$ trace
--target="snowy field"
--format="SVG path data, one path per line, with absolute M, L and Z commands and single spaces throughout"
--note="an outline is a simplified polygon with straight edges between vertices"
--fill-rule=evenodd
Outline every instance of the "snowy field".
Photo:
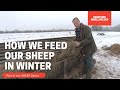
M 12 33 L 4 34 L 0 34 L 0 43 L 8 42 L 19 41 L 28 40 L 41 39 L 50 38 L 65 37 L 70 37 L 75 36 L 75 32 L 73 31 L 69 31 L 67 32 L 49 32 L 35 33 Z M 92 32 L 94 38 L 98 48 L 100 49 L 101 47 L 107 45 L 107 46 L 111 46 L 111 45 L 116 43 L 120 43 L 120 32 L 104 32 L 105 34 L 104 36 L 100 36 L 96 34 L 100 32 Z
M 107 45 L 107 46 L 111 46 L 111 45 L 116 43 L 119 44 L 120 44 L 120 32 L 104 32 L 105 34 L 104 36 L 96 35 L 100 32 L 92 32 L 94 38 L 97 46 L 98 48 L 97 52 L 94 54 L 94 58 L 96 59 L 95 69 L 96 67 L 96 74 L 93 74 L 93 79 L 120 79 L 120 56 L 112 56 L 107 52 L 109 51 L 102 50 L 101 47 Z M 0 43 L 16 41 L 30 40 L 39 39 L 49 38 L 64 37 L 68 37 L 75 36 L 75 32 L 73 31 L 69 31 L 71 32 L 50 32 L 34 33 L 19 33 L 13 34 L 15 33 L 11 34 L 0 34 Z
M 95 69 L 96 67 L 96 74 L 93 74 L 92 78 L 95 79 L 120 79 L 120 57 L 114 56 L 109 55 L 108 51 L 105 51 L 100 49 L 95 53 L 94 57 L 96 60 Z
M 0 43 L 9 42 L 18 41 L 29 40 L 40 39 L 51 38 L 64 37 L 74 36 L 76 34 L 72 31 L 68 32 L 70 31 L 66 32 L 46 32 L 32 33 L 12 33 L 4 34 L 0 34 L 0 39 L 1 37 L 0 42 Z
M 111 46 L 111 45 L 116 43 L 120 44 L 120 32 L 102 32 L 100 33 L 105 33 L 105 35 L 103 36 L 97 35 L 98 32 L 92 32 L 93 34 L 93 36 L 95 40 L 96 44 L 99 50 L 102 46 L 108 45 L 106 46 Z
M 103 36 L 99 36 L 95 34 L 98 32 L 93 32 L 93 34 L 96 44 L 98 48 L 97 52 L 94 54 L 94 58 L 96 59 L 95 69 L 96 67 L 96 74 L 93 74 L 93 77 L 91 78 L 96 79 L 120 79 L 120 56 L 114 56 L 109 54 L 109 51 L 102 50 L 101 47 L 106 46 L 111 46 L 113 44 L 120 44 L 120 32 L 105 32 L 105 35 Z

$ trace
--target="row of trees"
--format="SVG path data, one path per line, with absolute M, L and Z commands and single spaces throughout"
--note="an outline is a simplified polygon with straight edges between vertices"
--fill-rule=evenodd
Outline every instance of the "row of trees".
M 120 25 L 116 27 L 107 27 L 97 26 L 93 26 L 90 28 L 94 31 L 120 31 Z
M 22 31 L 17 29 L 12 31 L 6 31 L 8 30 L 4 31 L 0 31 L 0 33 L 25 33 L 38 32 L 54 32 L 67 31 L 74 31 L 69 29 L 63 30 L 64 29 L 54 30 L 55 29 L 49 30 L 24 30 Z M 91 27 L 92 31 L 111 31 L 115 29 L 113 28 L 105 27 L 99 26 L 93 26 Z M 120 32 L 120 27 L 118 29 Z
M 28 33 L 41 32 L 56 32 L 69 31 L 74 31 L 69 29 L 63 30 L 64 29 L 54 30 L 16 30 L 18 29 L 11 31 L 0 31 L 0 33 Z
M 92 29 L 94 31 L 102 31 L 103 29 L 103 27 L 101 26 L 92 26 L 91 30 Z

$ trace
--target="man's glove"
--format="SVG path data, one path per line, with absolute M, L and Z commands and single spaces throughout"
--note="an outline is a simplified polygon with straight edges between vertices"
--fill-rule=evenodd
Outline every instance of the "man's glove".
M 75 42 L 76 48 L 77 48 L 82 44 L 80 42 L 76 41 Z

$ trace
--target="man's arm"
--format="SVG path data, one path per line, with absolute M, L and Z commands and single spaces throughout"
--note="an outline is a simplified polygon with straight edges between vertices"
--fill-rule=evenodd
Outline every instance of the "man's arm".
M 92 38 L 91 33 L 91 31 L 90 26 L 89 28 L 88 26 L 84 28 L 87 30 L 84 31 L 85 37 L 85 39 L 80 42 L 80 46 L 84 47 L 91 43 Z

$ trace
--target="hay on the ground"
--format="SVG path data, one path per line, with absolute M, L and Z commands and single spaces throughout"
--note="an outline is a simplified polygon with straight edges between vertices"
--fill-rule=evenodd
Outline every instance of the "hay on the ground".
M 120 44 L 114 44 L 109 47 L 104 48 L 104 50 L 110 50 L 111 53 L 116 55 L 120 55 Z
M 117 55 L 120 55 L 120 44 L 113 44 L 110 48 L 110 52 Z

